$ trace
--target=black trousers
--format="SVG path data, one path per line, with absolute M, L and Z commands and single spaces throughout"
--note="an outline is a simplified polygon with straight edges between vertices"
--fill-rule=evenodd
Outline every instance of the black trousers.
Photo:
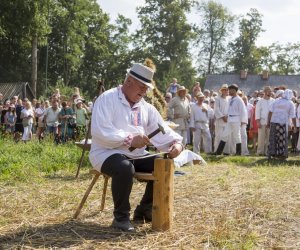
M 130 206 L 129 197 L 132 189 L 133 181 L 133 177 L 135 172 L 147 172 L 151 173 L 154 168 L 154 160 L 158 157 L 155 156 L 143 159 L 131 160 L 124 155 L 120 154 L 114 154 L 107 158 L 102 165 L 101 172 L 111 177 L 112 179 L 111 186 L 112 194 L 114 205 L 114 217 L 119 221 L 129 220 L 130 214 Z M 140 203 L 141 206 L 149 207 L 150 205 L 152 208 L 153 196 L 153 181 L 148 181 L 146 187 L 145 192 Z

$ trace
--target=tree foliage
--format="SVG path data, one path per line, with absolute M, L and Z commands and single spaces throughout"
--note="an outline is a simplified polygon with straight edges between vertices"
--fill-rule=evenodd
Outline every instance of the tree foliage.
M 141 24 L 141 29 L 137 31 L 137 44 L 143 57 L 149 57 L 153 59 L 158 69 L 156 76 L 156 81 L 161 89 L 165 89 L 171 78 L 174 77 L 178 78 L 179 82 L 183 82 L 186 86 L 192 83 L 195 73 L 195 71 L 192 66 L 191 56 L 189 50 L 189 45 L 194 35 L 190 24 L 188 24 L 186 15 L 192 6 L 192 1 L 188 0 L 177 0 L 173 1 L 165 0 L 146 0 L 143 7 L 138 8 L 138 14 Z
M 255 44 L 261 32 L 263 32 L 262 25 L 262 15 L 255 9 L 250 9 L 249 13 L 245 14 L 247 15 L 241 19 L 239 23 L 239 30 L 240 34 L 230 45 L 232 56 L 229 63 L 231 65 L 234 67 L 234 71 L 239 71 L 245 69 L 252 73 L 256 73 L 260 71 L 259 64 L 261 57 L 260 52 Z
M 199 72 L 204 75 L 219 72 L 224 66 L 224 62 L 226 49 L 228 45 L 228 39 L 233 31 L 235 16 L 231 15 L 228 9 L 221 4 L 214 1 L 203 1 L 198 7 L 199 16 L 201 21 L 201 25 L 197 30 L 197 41 L 196 41 L 199 58 Z

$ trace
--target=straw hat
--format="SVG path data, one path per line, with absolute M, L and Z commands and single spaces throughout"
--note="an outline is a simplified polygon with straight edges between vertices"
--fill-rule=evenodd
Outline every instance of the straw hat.
M 197 92 L 195 96 L 196 97 L 198 98 L 205 97 L 203 93 L 201 92 Z
M 183 91 L 188 92 L 188 89 L 185 88 L 185 86 L 179 86 L 177 89 L 177 94 L 179 91 Z
M 228 84 L 222 84 L 221 88 L 219 90 L 220 94 L 222 92 L 222 90 L 227 89 L 228 89 Z
M 152 81 L 154 73 L 154 72 L 155 71 L 150 68 L 141 64 L 136 63 L 132 65 L 132 66 L 128 73 L 128 75 L 129 75 L 136 79 L 147 86 L 152 89 L 154 89 L 154 86 L 152 85 Z

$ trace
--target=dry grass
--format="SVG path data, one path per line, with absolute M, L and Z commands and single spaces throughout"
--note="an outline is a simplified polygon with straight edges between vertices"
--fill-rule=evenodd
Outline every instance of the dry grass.
M 151 230 L 151 224 L 144 224 L 136 225 L 137 233 L 122 233 L 114 230 L 109 227 L 112 220 L 112 202 L 110 189 L 106 201 L 106 207 L 103 212 L 99 213 L 102 181 L 97 183 L 80 215 L 78 220 L 72 220 L 72 216 L 90 181 L 87 169 L 83 170 L 78 181 L 74 180 L 74 173 L 66 172 L 59 172 L 52 176 L 42 178 L 40 182 L 28 183 L 18 183 L 14 185 L 0 185 L 0 249 L 135 249 L 300 249 L 300 166 L 293 166 L 281 165 L 274 167 L 267 166 L 247 167 L 235 164 L 216 162 L 212 162 L 205 166 L 196 166 L 181 169 L 188 174 L 175 178 L 174 226 L 172 231 L 164 232 L 155 232 Z M 136 206 L 143 192 L 145 184 L 138 182 L 134 184 L 131 200 L 132 208 Z

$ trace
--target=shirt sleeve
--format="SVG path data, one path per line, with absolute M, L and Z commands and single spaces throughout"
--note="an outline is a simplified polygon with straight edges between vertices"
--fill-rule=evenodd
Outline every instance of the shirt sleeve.
M 155 107 L 151 105 L 149 105 L 149 111 L 148 109 L 149 115 L 149 123 L 146 129 L 147 134 L 148 134 L 154 131 L 158 128 L 158 124 L 162 125 L 164 127 L 165 135 L 161 132 L 156 135 L 150 139 L 151 143 L 160 151 L 164 151 L 167 152 L 172 144 L 177 143 L 182 143 L 182 139 L 183 139 L 179 134 L 174 131 L 166 124 L 161 116 Z
M 126 130 L 116 128 L 113 122 L 113 116 L 114 108 L 113 97 L 110 95 L 106 95 L 102 94 L 96 101 L 93 110 L 92 118 L 91 129 L 92 138 L 104 147 L 110 149 L 117 148 L 123 145 L 128 146 L 128 139 L 131 135 L 131 133 L 124 131 Z

